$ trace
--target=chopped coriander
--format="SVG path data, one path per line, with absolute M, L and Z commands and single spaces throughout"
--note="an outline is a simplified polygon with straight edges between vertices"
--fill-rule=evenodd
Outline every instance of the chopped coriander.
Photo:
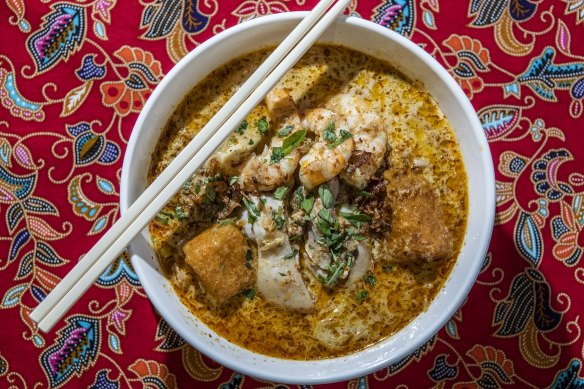
M 238 180 L 238 176 L 231 176 L 228 181 L 229 185 L 234 185 Z
M 286 126 L 278 132 L 278 136 L 281 137 L 287 136 L 294 128 L 294 125 L 288 125 Z
M 285 219 L 282 216 L 281 209 L 280 212 L 273 212 L 272 214 L 272 218 L 276 224 L 277 229 L 280 230 L 284 227 L 285 223 Z
M 245 259 L 245 265 L 247 269 L 252 269 L 252 265 L 251 262 L 253 258 L 252 255 L 252 251 L 248 249 L 246 252 Z
M 238 134 L 242 135 L 244 133 L 248 126 L 248 124 L 247 120 L 243 120 L 239 125 L 234 131 L 235 132 Z
M 284 186 L 280 187 L 278 187 L 274 193 L 274 197 L 279 200 L 281 200 L 285 197 L 288 190 L 288 188 Z
M 249 200 L 245 197 L 243 197 L 243 202 L 249 213 L 249 222 L 253 224 L 256 221 L 260 214 L 255 204 Z
M 294 199 L 299 203 L 303 201 L 304 199 L 303 188 L 304 187 L 300 186 L 294 191 Z
M 367 290 L 362 290 L 358 292 L 355 297 L 357 301 L 362 301 L 368 297 L 368 295 L 369 295 Z
M 350 212 L 343 211 L 341 210 L 340 212 L 341 216 L 351 223 L 354 227 L 359 228 L 360 228 L 362 224 L 371 220 L 371 216 L 368 215 L 357 210 L 353 210 Z
M 237 217 L 233 217 L 233 218 L 226 219 L 217 221 L 217 224 L 222 227 L 232 223 L 236 221 L 237 219 Z
M 192 183 L 191 179 L 188 180 L 183 183 L 182 189 L 187 191 L 191 188 L 192 184 Z
M 329 145 L 329 148 L 333 148 L 341 144 L 345 141 L 353 136 L 350 132 L 343 129 L 341 129 L 340 131 L 340 135 L 342 135 Z
M 171 214 L 171 213 L 163 211 L 161 211 L 155 216 L 155 220 L 156 220 L 161 223 L 167 225 L 171 219 L 174 219 L 174 215 Z
M 336 138 L 334 121 L 331 120 L 323 132 L 323 136 L 328 143 L 332 143 L 336 141 Z
M 335 200 L 331 191 L 327 185 L 323 183 L 318 189 L 318 193 L 321 200 L 325 208 L 332 208 L 334 205 Z
M 284 156 L 284 155 L 281 147 L 274 147 L 272 151 L 272 155 L 270 157 L 270 164 L 279 163 Z
M 306 214 L 310 215 L 311 210 L 312 211 L 314 204 L 315 201 L 314 198 L 310 197 L 311 198 L 306 198 L 302 200 L 300 205 L 303 210 L 304 210 Z
M 295 132 L 286 138 L 285 138 L 282 145 L 282 149 L 285 156 L 290 154 L 293 150 L 303 142 L 307 134 L 307 130 L 302 130 Z
M 266 203 L 267 203 L 267 199 L 264 197 L 263 196 L 260 200 L 261 208 L 265 207 Z
M 290 253 L 284 256 L 283 259 L 285 259 L 285 260 L 294 258 L 298 253 L 299 251 L 297 249 L 293 249 Z
M 216 198 L 216 193 L 214 187 L 211 185 L 207 185 L 205 189 L 205 193 L 208 200 L 210 201 L 214 201 Z
M 255 122 L 256 126 L 261 135 L 265 135 L 267 132 L 269 127 L 269 123 L 266 117 L 261 117 L 260 119 Z
M 388 273 L 392 271 L 393 270 L 393 266 L 391 265 L 383 265 L 382 268 L 383 271 Z
M 250 300 L 254 298 L 256 294 L 256 291 L 252 288 L 251 288 L 243 291 L 242 293 L 246 298 L 250 299 Z
M 360 189 L 355 188 L 355 193 L 360 196 L 369 197 L 373 196 L 372 195 L 371 193 Z
M 248 142 L 249 145 L 253 145 L 254 143 L 254 142 L 251 138 Z
M 336 221 L 335 220 L 331 214 L 327 209 L 323 208 L 319 211 L 318 215 L 319 217 L 320 218 L 324 220 L 330 224 L 332 224 Z
M 271 164 L 280 162 L 282 158 L 286 157 L 288 155 L 297 147 L 303 142 L 307 134 L 307 130 L 301 130 L 293 133 L 284 139 L 281 147 L 274 147 L 270 159 Z
M 280 276 L 284 277 L 287 275 L 285 273 L 279 272 Z
M 297 241 L 301 239 L 301 235 L 299 234 L 294 234 L 289 237 L 289 241 L 292 242 L 293 242 Z
M 364 281 L 370 285 L 372 285 L 372 286 L 376 284 L 376 277 L 372 274 L 368 274 L 364 277 Z
M 188 218 L 188 215 L 179 204 L 175 208 L 175 213 L 177 217 L 178 220 L 184 220 Z
M 359 241 L 365 240 L 366 238 L 366 237 L 360 234 L 355 234 L 352 236 L 354 240 Z
M 343 272 L 346 265 L 347 264 L 343 261 L 338 261 L 334 263 L 333 263 L 330 268 L 331 272 L 330 275 L 322 280 L 323 282 L 326 286 L 330 286 L 334 284 L 338 279 Z

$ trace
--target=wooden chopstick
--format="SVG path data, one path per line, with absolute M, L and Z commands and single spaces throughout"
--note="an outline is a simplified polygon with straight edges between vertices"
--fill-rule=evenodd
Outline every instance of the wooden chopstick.
M 103 272 L 111 262 L 165 205 L 187 180 L 196 172 L 237 126 L 314 43 L 347 6 L 350 0 L 340 0 L 327 12 L 334 0 L 322 0 L 284 40 L 197 135 L 129 208 L 124 216 L 119 219 L 67 275 L 31 313 L 30 318 L 38 324 L 38 328 L 45 332 L 49 331 Z

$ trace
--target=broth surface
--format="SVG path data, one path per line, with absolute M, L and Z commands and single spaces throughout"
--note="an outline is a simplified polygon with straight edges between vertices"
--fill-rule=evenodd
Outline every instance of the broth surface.
M 391 261 L 402 251 L 402 237 L 396 236 L 395 227 L 383 238 L 372 240 L 373 278 L 364 279 L 347 288 L 326 289 L 305 270 L 303 276 L 312 291 L 320 292 L 315 309 L 308 313 L 292 312 L 270 305 L 259 294 L 252 298 L 241 293 L 220 306 L 211 302 L 184 261 L 182 244 L 216 221 L 184 220 L 172 219 L 163 223 L 152 221 L 149 227 L 155 249 L 162 267 L 185 305 L 200 319 L 219 334 L 234 343 L 261 354 L 290 359 L 317 359 L 341 356 L 360 350 L 393 334 L 426 309 L 439 291 L 449 274 L 458 255 L 465 231 L 467 214 L 467 179 L 457 142 L 449 123 L 429 94 L 418 85 L 404 77 L 388 64 L 359 52 L 339 46 L 317 45 L 312 48 L 278 85 L 289 92 L 301 112 L 309 108 L 326 107 L 330 99 L 341 94 L 358 95 L 371 103 L 371 107 L 381 118 L 387 131 L 391 148 L 385 173 L 388 196 L 392 196 L 392 182 L 402 185 L 409 176 L 423 177 L 432 187 L 444 212 L 446 226 L 452 235 L 453 255 L 437 261 L 414 260 L 406 262 Z M 188 94 L 172 116 L 162 134 L 152 160 L 148 177 L 150 183 L 219 109 L 270 52 L 262 50 L 239 58 L 216 70 L 203 80 Z M 246 118 L 249 124 L 268 114 L 263 102 Z M 166 206 L 171 214 L 179 202 L 182 191 Z

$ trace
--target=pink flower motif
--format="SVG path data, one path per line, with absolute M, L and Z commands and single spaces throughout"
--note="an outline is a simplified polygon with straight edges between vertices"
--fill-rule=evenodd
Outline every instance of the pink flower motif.
M 270 14 L 285 12 L 289 11 L 288 7 L 283 3 L 279 1 L 259 0 L 248 0 L 241 3 L 239 7 L 232 12 L 233 15 L 240 18 L 240 22 L 246 20 L 261 16 L 264 16 Z

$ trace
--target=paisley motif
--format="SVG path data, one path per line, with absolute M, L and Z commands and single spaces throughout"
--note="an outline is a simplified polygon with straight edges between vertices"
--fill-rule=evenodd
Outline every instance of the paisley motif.
M 478 112 L 478 115 L 484 130 L 486 136 L 489 141 L 505 137 L 509 133 L 515 128 L 521 116 L 521 110 L 516 107 L 510 106 L 494 105 L 485 107 Z
M 579 77 L 584 76 L 584 64 L 575 62 L 558 65 L 553 63 L 556 53 L 553 48 L 548 47 L 543 50 L 541 55 L 532 60 L 527 70 L 517 78 L 518 82 L 526 84 L 529 88 L 541 98 L 547 101 L 557 101 L 557 97 L 555 96 L 554 89 L 569 89 Z
M 72 375 L 79 375 L 86 369 L 93 365 L 99 352 L 101 341 L 100 322 L 93 318 L 80 315 L 74 315 L 67 319 L 68 325 L 57 332 L 58 336 L 53 345 L 42 352 L 40 359 L 43 368 L 48 377 L 52 387 L 60 386 L 63 383 Z
M 24 200 L 31 194 L 35 187 L 37 176 L 35 173 L 24 175 L 18 175 L 9 171 L 1 166 L 0 167 L 0 203 L 10 204 L 18 199 L 19 200 Z
M 496 336 L 501 337 L 507 337 L 516 336 L 527 328 L 528 323 L 532 323 L 540 332 L 549 332 L 556 328 L 560 323 L 562 319 L 562 314 L 554 310 L 551 306 L 550 299 L 551 293 L 549 285 L 541 272 L 535 269 L 529 268 L 514 278 L 507 296 L 505 299 L 497 303 L 493 318 L 493 324 L 497 326 Z
M 415 6 L 413 0 L 387 0 L 383 2 L 373 10 L 372 20 L 377 23 L 383 26 L 391 29 L 405 36 L 409 37 L 413 32 L 413 28 L 415 20 Z
M 521 211 L 520 216 L 516 222 L 514 235 L 515 239 L 515 243 L 518 250 L 522 257 L 529 261 L 533 265 L 537 266 L 542 259 L 543 251 L 543 240 L 541 231 L 531 214 Z
M 46 118 L 41 104 L 32 102 L 24 97 L 22 95 L 18 90 L 15 81 L 13 73 L 0 68 L 0 101 L 3 106 L 10 111 L 13 116 L 21 118 L 28 121 L 32 120 L 37 121 L 42 121 Z
M 564 370 L 557 373 L 552 385 L 548 388 L 553 389 L 584 389 L 584 378 L 579 376 L 581 369 L 581 361 L 578 359 L 572 359 Z
M 44 25 L 42 29 L 30 36 L 27 40 L 27 44 L 29 51 L 33 58 L 38 72 L 46 71 L 58 63 L 61 59 L 66 59 L 79 49 L 85 37 L 86 27 L 86 10 L 84 7 L 75 5 L 70 3 L 59 3 L 52 5 L 53 11 L 44 17 Z

